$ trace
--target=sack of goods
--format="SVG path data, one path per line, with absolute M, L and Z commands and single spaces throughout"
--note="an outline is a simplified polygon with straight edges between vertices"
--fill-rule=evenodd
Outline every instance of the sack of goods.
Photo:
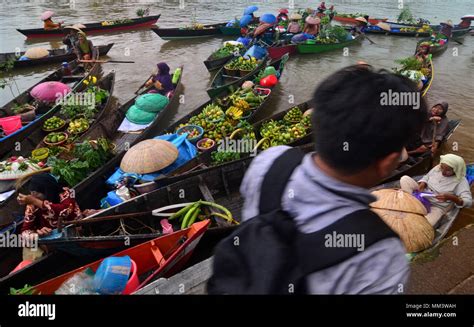
M 136 124 L 145 125 L 151 123 L 155 118 L 157 114 L 161 111 L 168 105 L 169 101 L 168 97 L 162 95 L 157 93 L 150 93 L 139 96 L 136 100 L 134 105 L 130 107 L 126 114 L 126 118 L 131 122 Z
M 377 197 L 377 201 L 370 204 L 372 211 L 378 214 L 381 218 L 393 231 L 397 233 L 404 244 L 408 253 L 421 251 L 430 247 L 434 239 L 435 233 L 433 228 L 426 218 L 427 211 L 424 205 L 412 195 L 401 190 L 391 189 L 383 189 L 372 192 L 373 195 Z
M 46 57 L 49 55 L 49 51 L 47 49 L 39 47 L 34 47 L 36 48 L 31 48 L 26 51 L 24 55 L 26 58 L 31 59 L 38 59 Z

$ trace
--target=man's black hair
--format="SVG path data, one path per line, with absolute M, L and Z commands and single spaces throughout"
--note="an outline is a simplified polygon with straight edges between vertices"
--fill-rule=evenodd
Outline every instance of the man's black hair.
M 356 173 L 365 169 L 378 160 L 394 152 L 400 152 L 412 136 L 421 131 L 422 125 L 427 116 L 427 106 L 420 93 L 419 100 L 419 108 L 415 109 L 410 105 L 383 105 L 381 100 L 383 92 L 417 92 L 416 85 L 407 78 L 384 71 L 373 71 L 369 65 L 358 65 L 345 68 L 328 77 L 319 85 L 314 94 L 313 102 L 315 110 L 312 115 L 312 119 L 316 150 L 323 160 L 334 168 L 345 173 Z

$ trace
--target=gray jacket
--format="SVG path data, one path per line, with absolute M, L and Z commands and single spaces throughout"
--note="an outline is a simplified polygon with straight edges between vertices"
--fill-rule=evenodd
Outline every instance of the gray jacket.
M 341 182 L 328 176 L 316 167 L 312 159 L 313 154 L 309 154 L 304 157 L 302 164 L 295 169 L 286 187 L 282 201 L 282 208 L 293 216 L 299 230 L 304 233 L 309 233 L 321 230 L 345 216 L 355 211 L 368 208 L 369 203 L 375 200 L 368 190 Z M 398 238 L 389 238 L 378 242 L 367 248 L 361 247 L 360 253 L 337 265 L 314 273 L 307 277 L 309 291 L 314 294 L 397 294 L 403 292 L 409 275 L 409 266 L 405 254 L 405 248 Z M 243 221 L 258 215 L 260 188 L 264 176 L 275 159 L 289 147 L 279 146 L 266 150 L 253 160 L 244 178 L 240 190 L 245 200 L 242 215 Z

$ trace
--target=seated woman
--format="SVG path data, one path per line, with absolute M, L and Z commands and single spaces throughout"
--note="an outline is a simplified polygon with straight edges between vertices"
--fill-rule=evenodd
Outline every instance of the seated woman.
M 54 23 L 51 18 L 47 18 L 49 19 L 44 20 L 44 29 L 47 30 L 57 29 L 61 28 L 61 22 L 57 23 Z
M 429 43 L 423 43 L 425 42 L 421 43 L 415 55 L 415 56 L 419 62 L 421 62 L 425 67 L 429 57 L 431 47 Z
M 429 212 L 426 217 L 432 226 L 436 226 L 442 217 L 456 206 L 459 208 L 472 206 L 472 196 L 469 184 L 466 178 L 466 165 L 462 157 L 452 154 L 447 154 L 440 157 L 440 164 L 435 167 L 418 182 L 408 176 L 403 176 L 400 180 L 400 185 L 402 190 L 410 194 L 416 191 L 431 192 L 435 194 L 435 197 L 428 197 L 431 207 Z
M 319 34 L 320 28 L 320 19 L 316 17 L 308 16 L 305 21 L 305 25 L 303 30 L 303 34 L 304 33 L 311 35 L 316 36 Z
M 359 17 L 357 18 L 356 19 L 357 23 L 351 28 L 350 33 L 353 37 L 355 37 L 359 35 L 364 34 L 366 30 L 368 25 L 368 20 L 363 17 Z
M 170 67 L 164 62 L 160 62 L 162 63 L 157 64 L 158 71 L 156 75 L 152 78 L 146 82 L 145 87 L 149 87 L 153 85 L 153 88 L 148 93 L 158 93 L 166 96 L 169 92 L 175 90 L 172 81 L 172 77 L 170 74 Z
M 93 45 L 92 41 L 88 40 L 85 33 L 81 31 L 82 32 L 78 32 L 78 39 L 74 46 L 79 60 L 92 60 L 95 56 L 95 51 L 96 51 Z
M 288 9 L 281 9 L 280 8 L 279 13 L 277 17 L 277 20 L 278 22 L 283 21 L 287 21 L 288 19 Z
M 447 102 L 443 102 L 433 106 L 426 121 L 424 123 L 421 134 L 415 137 L 407 148 L 410 155 L 423 153 L 429 150 L 435 154 L 448 131 L 449 125 L 449 121 L 447 114 L 449 106 Z M 433 140 L 433 135 L 434 137 L 434 143 Z
M 67 53 L 73 53 L 75 49 L 74 47 L 75 45 L 78 41 L 78 30 L 71 28 L 70 27 L 68 34 L 64 37 L 62 42 L 66 45 L 67 49 Z M 67 29 L 68 29 L 68 27 L 64 28 Z
M 83 218 L 83 215 L 71 192 L 68 188 L 62 188 L 55 178 L 51 175 L 47 173 L 41 173 L 32 177 L 29 184 L 30 195 L 19 194 L 17 200 L 20 205 L 26 205 L 24 217 L 24 222 L 21 231 L 23 237 L 30 240 L 34 237 L 47 235 L 58 226 L 58 220 L 67 221 Z
M 303 17 L 299 14 L 291 14 L 289 18 L 291 22 L 289 23 L 287 28 L 287 32 L 293 34 L 297 34 L 301 32 L 301 26 L 299 22 L 302 18 Z

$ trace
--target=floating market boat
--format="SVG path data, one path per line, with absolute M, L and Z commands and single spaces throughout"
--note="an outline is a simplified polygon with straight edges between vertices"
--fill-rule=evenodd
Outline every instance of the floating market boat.
M 253 70 L 247 71 L 243 73 L 239 72 L 239 70 L 235 70 L 236 74 L 231 76 L 226 68 L 226 66 L 222 67 L 216 74 L 211 82 L 211 87 L 206 91 L 211 99 L 223 93 L 231 87 L 237 85 L 243 81 L 252 77 L 256 75 L 261 69 L 265 67 L 269 64 L 268 60 L 268 56 L 266 56 L 260 60 Z M 234 60 L 238 60 L 236 56 Z M 244 57 L 237 57 L 242 58 Z
M 225 23 L 218 23 L 220 24 L 201 25 L 192 27 L 178 28 L 161 28 L 155 27 L 151 29 L 161 38 L 165 40 L 182 39 L 207 37 L 214 36 L 222 34 L 221 27 L 225 27 Z
M 96 34 L 100 34 L 112 32 L 133 30 L 139 28 L 149 27 L 155 25 L 161 15 L 156 15 L 152 16 L 149 16 L 137 18 L 111 21 L 106 21 L 95 23 L 90 23 L 82 24 L 86 27 L 80 29 L 89 35 Z M 46 30 L 43 28 L 38 28 L 34 29 L 16 29 L 28 38 L 57 38 L 66 36 L 68 34 L 68 30 L 63 28 Z
M 156 238 L 148 242 L 144 243 L 114 254 L 113 257 L 129 256 L 135 266 L 132 270 L 136 268 L 131 277 L 132 283 L 128 283 L 126 288 L 122 294 L 129 294 L 143 287 L 155 279 L 162 277 L 171 276 L 181 270 L 189 259 L 200 240 L 209 226 L 210 221 L 206 220 L 194 224 L 189 228 Z M 90 264 L 53 278 L 33 287 L 35 294 L 47 295 L 54 294 L 61 286 L 66 281 L 76 274 L 84 271 L 89 268 L 96 272 L 103 260 L 99 260 Z
M 425 42 L 430 44 L 430 49 L 429 53 L 433 55 L 433 56 L 438 55 L 442 53 L 447 50 L 449 42 L 449 38 L 438 40 L 439 41 L 432 43 L 431 38 L 427 38 L 421 40 L 417 42 L 416 51 L 417 53 L 419 48 L 419 47 L 422 43 L 426 43 Z M 444 41 L 440 43 L 441 40 L 445 40 Z
M 353 39 L 347 41 L 336 43 L 331 43 L 327 44 L 319 43 L 313 40 L 308 40 L 304 43 L 300 43 L 296 45 L 298 53 L 304 54 L 311 53 L 321 53 L 325 52 L 344 48 L 349 46 L 354 45 L 362 41 L 363 37 L 361 34 Z
M 24 117 L 24 124 L 22 128 L 6 136 L 0 137 L 0 159 L 14 149 L 15 145 L 22 141 L 55 113 L 59 110 L 59 106 L 52 106 L 41 103 L 36 104 L 35 100 L 30 94 L 33 88 L 41 83 L 53 81 L 71 85 L 72 92 L 79 90 L 83 85 L 82 81 L 91 76 L 98 76 L 101 70 L 100 63 L 95 63 L 90 70 L 85 70 L 84 65 L 80 64 L 76 61 L 72 61 L 68 64 L 71 70 L 71 75 L 65 75 L 64 70 L 60 68 L 37 83 L 3 106 L 0 110 L 0 118 L 16 115 L 15 110 L 28 105 L 32 105 L 35 109 L 33 117 Z
M 22 56 L 26 53 L 25 52 L 15 53 L 0 53 L 0 64 L 4 63 L 11 60 L 13 61 L 13 68 L 28 68 L 41 65 L 45 65 L 53 63 L 69 61 L 73 60 L 77 57 L 75 53 L 67 53 L 67 50 L 62 48 L 58 49 L 49 49 L 49 56 L 42 58 L 37 59 L 21 60 L 17 60 Z M 99 52 L 99 56 L 103 56 L 107 55 L 107 54 L 114 44 L 115 43 L 111 43 L 106 45 L 100 45 L 96 47 L 98 52 Z
M 368 26 L 364 33 L 369 34 L 378 34 L 395 36 L 416 37 L 430 37 L 432 30 L 426 30 L 422 28 L 414 27 L 392 27 L 390 31 L 387 31 L 377 26 Z M 470 28 L 454 28 L 452 31 L 452 37 L 457 38 L 462 37 L 469 33 Z
M 235 54 L 231 54 L 223 56 L 217 56 L 216 58 L 216 53 L 220 52 L 219 51 L 219 50 L 209 56 L 204 62 L 205 65 L 208 70 L 208 71 L 212 71 L 217 70 L 221 68 L 228 62 L 236 56 Z M 247 48 L 244 47 L 240 52 L 240 55 L 243 55 Z
M 297 52 L 297 45 L 291 43 L 287 44 L 283 44 L 279 43 L 277 44 L 272 46 L 268 48 L 267 49 L 269 56 L 271 59 L 275 60 L 281 57 L 286 54 L 291 55 L 289 56 L 296 54 Z
M 333 20 L 339 22 L 343 24 L 350 24 L 352 25 L 357 24 L 358 21 L 355 19 L 360 16 L 354 17 L 354 15 L 346 14 L 338 14 L 334 16 Z M 369 18 L 369 23 L 375 25 L 381 22 L 385 22 L 389 19 L 387 18 Z

